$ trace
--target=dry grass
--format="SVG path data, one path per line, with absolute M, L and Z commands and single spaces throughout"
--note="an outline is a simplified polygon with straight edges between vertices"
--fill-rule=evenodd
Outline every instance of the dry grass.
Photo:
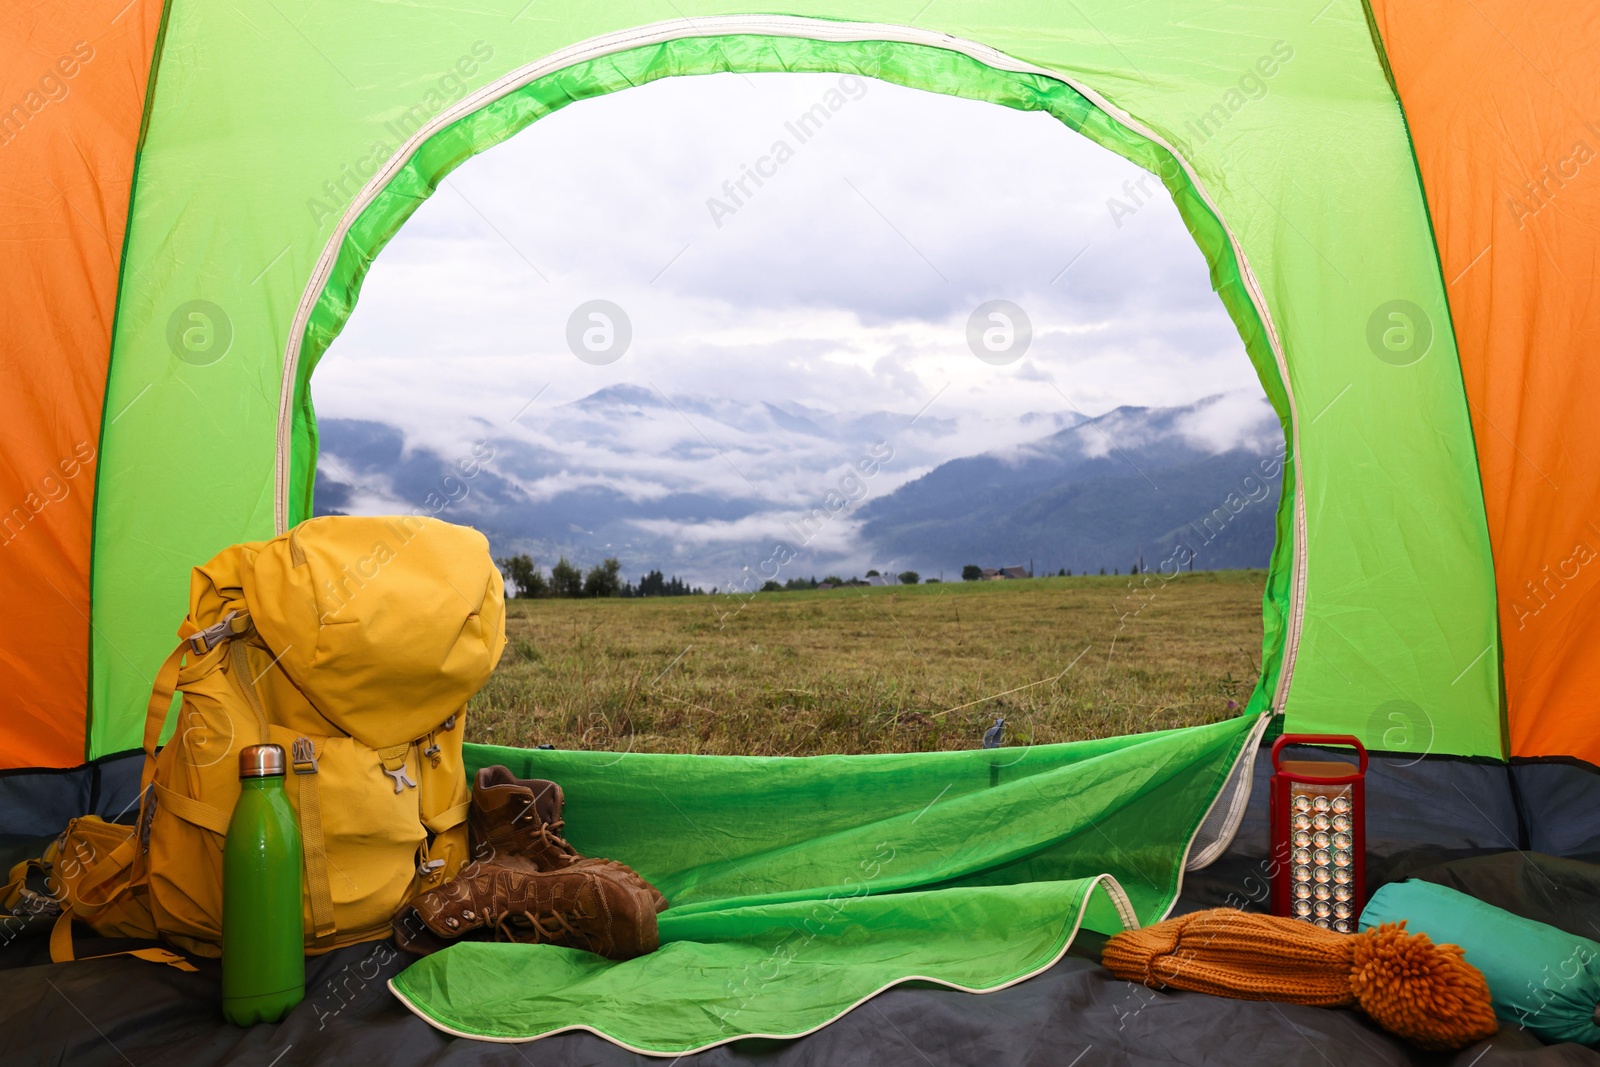
M 790 755 L 974 748 L 998 715 L 1008 719 L 1007 743 L 1045 743 L 1211 722 L 1235 714 L 1228 702 L 1244 703 L 1255 681 L 1260 647 L 1263 571 L 1185 574 L 1134 597 L 1128 577 L 1086 577 L 665 599 L 510 602 L 507 651 L 492 679 L 471 704 L 468 739 L 491 743 L 613 750 Z

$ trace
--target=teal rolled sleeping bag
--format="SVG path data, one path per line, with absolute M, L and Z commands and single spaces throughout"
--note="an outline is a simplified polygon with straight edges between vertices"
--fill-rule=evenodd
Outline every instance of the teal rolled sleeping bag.
M 1513 914 L 1441 885 L 1413 880 L 1384 886 L 1373 896 L 1360 916 L 1360 929 L 1404 921 L 1409 932 L 1426 934 L 1435 944 L 1459 944 L 1467 961 L 1482 972 L 1489 987 L 1496 1015 L 1504 1022 L 1523 1027 L 1547 1042 L 1569 1041 L 1593 1046 L 1600 1041 L 1600 943 Z

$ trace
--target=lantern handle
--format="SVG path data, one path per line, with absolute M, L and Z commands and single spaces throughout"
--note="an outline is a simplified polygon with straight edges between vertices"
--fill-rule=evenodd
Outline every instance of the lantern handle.
M 1280 770 L 1279 764 L 1280 752 L 1288 744 L 1315 744 L 1344 746 L 1354 748 L 1358 756 L 1359 763 L 1358 774 L 1365 776 L 1368 768 L 1368 756 L 1367 751 L 1361 741 L 1352 735 L 1310 734 L 1293 734 L 1285 733 L 1278 738 L 1271 751 L 1271 757 L 1274 773 Z

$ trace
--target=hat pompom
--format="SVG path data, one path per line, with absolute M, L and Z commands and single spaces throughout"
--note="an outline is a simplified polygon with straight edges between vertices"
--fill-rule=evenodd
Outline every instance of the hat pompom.
M 1494 1035 L 1498 1029 L 1487 984 L 1481 972 L 1465 961 L 1462 949 L 1455 945 L 1434 945 L 1425 934 L 1406 933 L 1403 922 L 1375 927 L 1351 938 L 1353 953 L 1350 986 L 1360 1008 L 1384 1028 L 1422 1047 L 1433 1050 L 1454 1050 Z

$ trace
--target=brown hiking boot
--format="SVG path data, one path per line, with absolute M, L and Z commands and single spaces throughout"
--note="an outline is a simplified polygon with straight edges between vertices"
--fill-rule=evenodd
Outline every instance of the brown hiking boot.
M 455 880 L 418 896 L 393 920 L 396 944 L 407 951 L 426 955 L 465 937 L 553 945 L 581 949 L 622 961 L 654 951 L 659 944 L 654 902 L 641 881 L 618 865 L 578 864 L 555 871 L 538 871 L 525 861 L 469 865 Z
M 475 861 L 493 864 L 519 858 L 530 862 L 537 870 L 552 871 L 574 866 L 610 865 L 625 872 L 648 891 L 658 912 L 667 909 L 668 903 L 655 887 L 625 865 L 617 861 L 583 857 L 562 837 L 564 795 L 559 785 L 553 781 L 516 778 L 505 765 L 494 765 L 479 769 L 475 779 L 469 812 L 469 834 Z

